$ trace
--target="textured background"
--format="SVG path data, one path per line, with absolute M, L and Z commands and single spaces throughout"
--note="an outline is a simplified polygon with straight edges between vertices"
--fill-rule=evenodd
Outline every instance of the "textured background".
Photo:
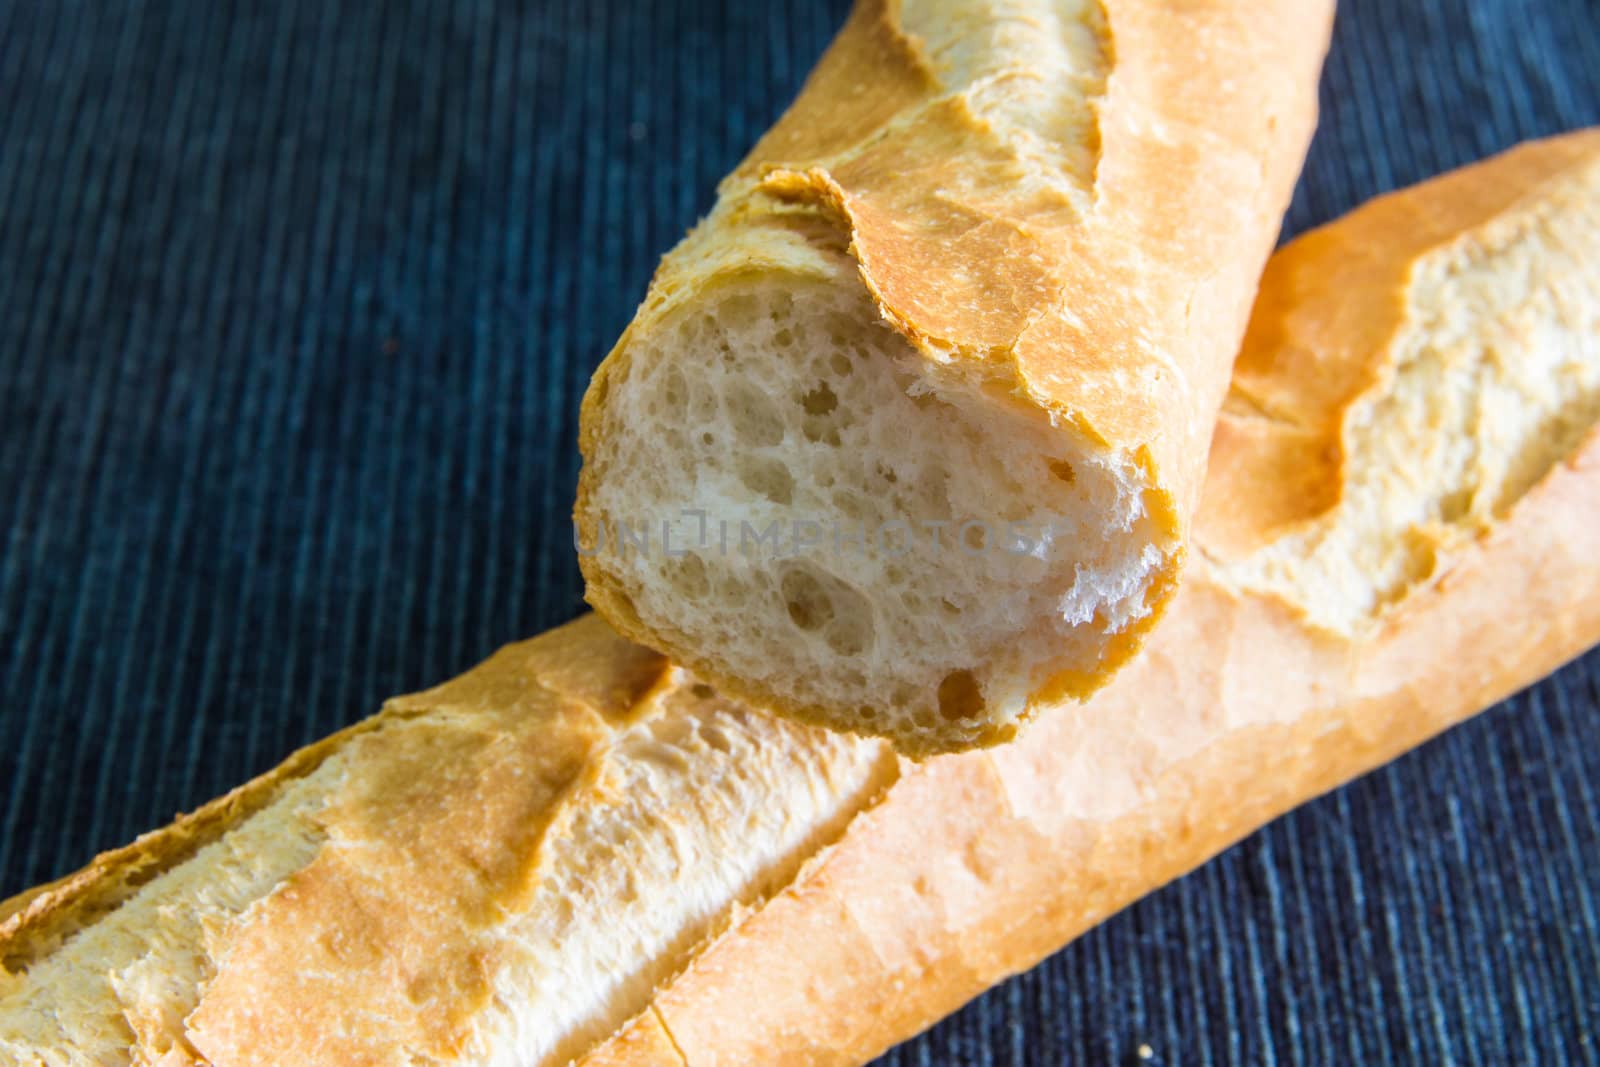
M 547 0 L 525 3 L 352 0 L 0 2 L 0 896 L 53 876 L 272 765 L 291 749 L 581 610 L 567 515 L 576 472 L 575 411 L 589 372 L 627 321 L 656 259 L 708 205 L 714 182 L 779 112 L 844 15 L 844 1 Z M 1148 1043 L 1157 1064 L 1594 1063 L 1600 1014 L 1600 731 L 1596 655 L 1385 770 L 1293 814 L 887 1057 L 888 1064 L 1126 1064 Z M 1347 0 L 1323 87 L 1324 119 L 1287 230 L 1323 222 L 1366 198 L 1535 136 L 1600 121 L 1600 5 L 1583 1 Z

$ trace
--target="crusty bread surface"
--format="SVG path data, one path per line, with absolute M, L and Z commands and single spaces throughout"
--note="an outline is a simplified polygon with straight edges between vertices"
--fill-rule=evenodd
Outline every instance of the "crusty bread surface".
M 1387 760 L 1559 665 L 1600 638 L 1600 432 L 1592 383 L 1600 364 L 1600 132 L 1540 142 L 1372 204 L 1289 245 L 1272 260 L 1219 426 L 1189 577 L 1143 655 L 1092 701 L 1041 719 L 1010 746 L 910 763 L 883 741 L 845 736 L 750 711 L 590 617 L 506 650 L 452 683 L 389 703 L 379 715 L 293 757 L 276 771 L 66 878 L 0 906 L 0 1064 L 797 1064 L 862 1062 L 1294 805 Z
M 769 896 L 894 778 L 898 766 L 887 748 L 758 714 L 719 697 L 591 616 L 502 652 L 475 670 L 432 691 L 392 700 L 376 718 L 294 756 L 281 769 L 72 876 L 6 904 L 0 924 L 0 1064 L 167 1064 L 564 1063 L 611 1033 L 743 905 Z
M 722 185 L 714 210 L 663 262 L 635 319 L 597 373 L 584 403 L 577 521 L 590 602 L 623 633 L 665 653 L 728 692 L 804 721 L 887 738 L 913 757 L 1003 742 L 1041 709 L 1092 693 L 1132 654 L 1169 599 L 1183 557 L 1210 433 L 1254 292 L 1314 125 L 1316 88 L 1332 0 L 1207 0 L 861 0 L 793 106 Z

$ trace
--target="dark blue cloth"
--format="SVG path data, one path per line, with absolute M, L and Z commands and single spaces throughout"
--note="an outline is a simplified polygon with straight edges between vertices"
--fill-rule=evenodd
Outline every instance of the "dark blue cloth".
M 708 205 L 714 184 L 781 109 L 844 15 L 844 0 L 562 0 L 440 3 L 435 0 L 11 0 L 0 6 L 0 895 L 52 877 L 271 766 L 293 748 L 373 711 L 383 696 L 432 684 L 582 609 L 567 517 L 576 473 L 575 414 L 588 374 L 629 318 L 656 259 Z M 1219 1064 L 1595 1063 L 1600 1007 L 1600 733 L 1594 656 L 1385 770 L 1291 815 L 890 1055 L 887 1064 L 1130 1064 Z M 1376 194 L 1539 135 L 1600 121 L 1600 7 L 1585 0 L 1348 0 L 1324 81 L 1323 122 L 1287 230 L 1304 230 Z

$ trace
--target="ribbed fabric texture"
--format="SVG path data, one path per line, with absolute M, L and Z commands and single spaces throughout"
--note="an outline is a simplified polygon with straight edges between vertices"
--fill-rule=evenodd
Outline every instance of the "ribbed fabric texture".
M 577 467 L 575 414 L 588 374 L 630 317 L 656 259 L 709 204 L 714 184 L 779 112 L 844 16 L 843 0 L 540 0 L 536 2 L 133 0 L 116 3 L 18 0 L 0 6 L 0 895 L 55 876 L 269 767 L 295 747 L 373 711 L 384 696 L 432 684 L 582 609 L 568 516 Z M 885 1058 L 894 1065 L 1594 1063 L 1600 1012 L 1600 699 L 1594 655 L 1418 753 L 1281 821 Z M 1600 7 L 1587 0 L 1345 0 L 1324 84 L 1322 126 L 1287 229 L 1301 231 L 1382 192 L 1541 134 L 1600 121 Z

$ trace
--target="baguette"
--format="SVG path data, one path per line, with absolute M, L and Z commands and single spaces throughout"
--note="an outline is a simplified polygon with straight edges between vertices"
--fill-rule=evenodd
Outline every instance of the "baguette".
M 1600 637 L 1600 131 L 1530 145 L 1374 204 L 1285 248 L 1272 261 L 1221 420 L 1189 577 L 1145 653 L 1094 700 L 1040 720 L 1010 746 L 911 764 L 885 741 L 847 736 L 750 711 L 589 617 L 501 653 L 437 690 L 390 701 L 379 715 L 293 757 L 276 771 L 64 879 L 0 906 L 0 1062 L 36 1064 L 717 1064 L 862 1062 L 1294 805 L 1389 759 L 1559 665 Z M 1343 559 L 1379 560 L 1349 585 Z
M 1042 708 L 1091 694 L 1133 653 L 1173 591 L 1199 489 L 1208 439 L 1255 290 L 1314 126 L 1316 81 L 1328 37 L 1332 0 L 1208 0 L 861 0 L 793 106 L 722 185 L 711 215 L 665 258 L 636 317 L 596 374 L 584 403 L 580 443 L 585 459 L 575 510 L 589 602 L 625 635 L 664 652 L 726 691 L 803 721 L 888 738 L 913 757 L 1000 743 Z

